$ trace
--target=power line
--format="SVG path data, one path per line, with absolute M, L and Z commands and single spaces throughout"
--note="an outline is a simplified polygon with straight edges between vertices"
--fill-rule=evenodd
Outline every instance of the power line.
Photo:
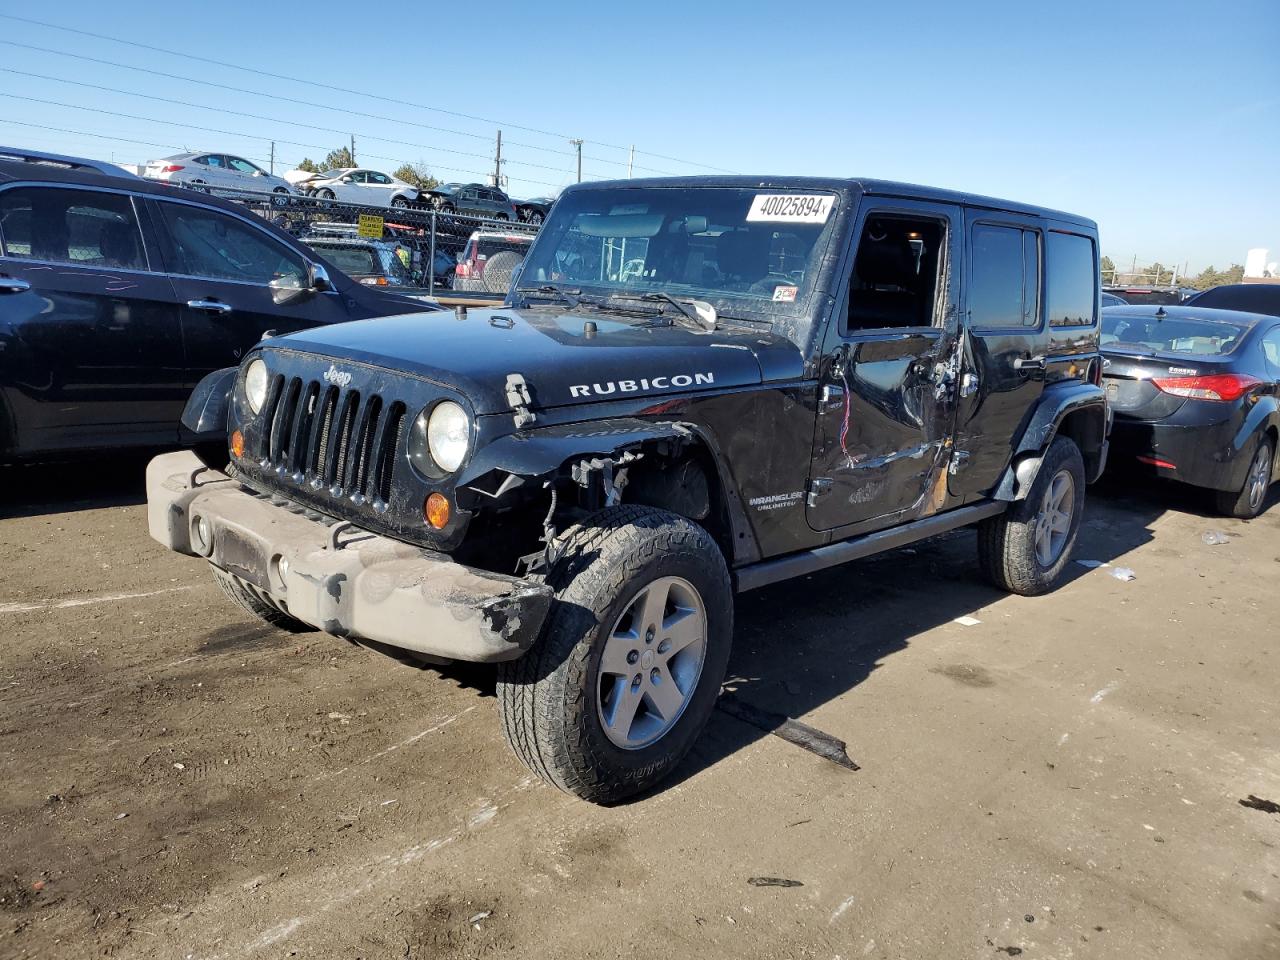
M 304 84 L 345 94 L 374 99 L 384 102 L 524 131 L 558 139 L 571 139 L 567 135 L 533 127 L 397 99 L 374 93 L 276 73 L 229 62 L 113 36 L 0 12 L 2 18 L 106 41 L 241 71 L 273 79 Z M 688 165 L 721 172 L 733 172 L 720 167 L 638 149 L 637 153 Z M 631 147 L 592 140 L 598 146 L 627 152 Z M 58 54 L 62 51 L 46 51 Z
M 49 106 L 73 109 L 148 123 L 159 124 L 208 133 L 254 140 L 266 140 L 273 139 L 277 142 L 307 149 L 325 151 L 329 149 L 322 145 L 296 141 L 289 141 L 281 138 L 202 126 L 176 121 L 172 121 L 75 104 L 18 95 L 0 91 L 0 97 Z M 409 162 L 401 158 L 365 154 L 373 157 L 395 163 Z M 487 155 L 465 153 L 438 148 L 450 152 L 461 153 L 465 156 L 488 159 Z M 528 182 L 555 187 L 560 185 L 525 178 Z M 551 170 L 558 172 L 558 168 L 546 167 Z M 482 177 L 486 174 L 475 174 Z
M 0 67 L 0 71 L 28 77 L 132 96 L 167 104 L 196 108 L 273 123 L 291 125 L 328 133 L 340 134 L 345 137 L 353 135 L 351 131 L 281 118 L 267 116 L 171 98 L 133 92 L 95 84 Z M 357 131 L 353 134 L 363 139 L 384 142 L 394 145 L 443 152 L 480 159 L 489 159 L 489 155 L 418 143 L 391 139 Z M 516 160 L 510 162 L 525 166 L 558 172 L 563 172 L 563 167 Z M 79 109 L 92 109 L 49 101 L 50 105 L 69 106 Z M 131 119 L 150 120 L 150 118 L 130 117 Z M 170 121 L 155 120 L 150 122 L 170 123 Z M 215 133 L 227 133 L 214 130 Z
M 490 135 L 469 132 L 346 108 L 192 77 L 86 55 L 73 53 L 0 38 L 0 44 L 106 66 L 130 70 L 148 75 L 220 89 L 255 97 L 335 112 L 469 138 L 487 141 Z M 202 106 L 121 89 L 15 70 L 8 68 L 0 68 L 16 74 L 50 79 L 120 94 L 185 105 Z M 508 144 L 562 156 L 573 157 L 573 153 L 544 146 L 508 140 Z M 588 157 L 591 161 L 621 166 L 624 161 L 593 157 Z M 640 167 L 653 173 L 668 174 L 672 172 L 650 167 Z M 204 107 L 206 109 L 221 110 L 221 108 Z M 295 121 L 276 121 L 290 123 Z

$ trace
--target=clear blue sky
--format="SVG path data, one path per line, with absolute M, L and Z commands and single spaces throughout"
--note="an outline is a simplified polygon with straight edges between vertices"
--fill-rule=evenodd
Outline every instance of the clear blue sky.
M 1115 259 L 1225 266 L 1262 245 L 1280 260 L 1280 3 L 1270 0 L 1223 3 L 864 3 L 752 4 L 750 0 L 707 2 L 384 4 L 337 2 L 122 4 L 69 0 L 44 6 L 0 0 L 0 11 L 305 79 L 290 82 L 2 18 L 0 39 L 262 92 L 256 96 L 0 43 L 0 142 L 141 162 L 187 145 L 265 159 L 274 137 L 281 170 L 356 135 L 359 162 L 390 170 L 400 161 L 425 162 L 440 179 L 471 179 L 490 171 L 495 120 L 502 123 L 511 191 L 518 196 L 551 193 L 574 178 L 571 136 L 584 138 L 587 176 L 626 176 L 626 146 L 637 145 L 637 172 L 708 172 L 702 164 L 735 172 L 861 175 L 913 181 L 1030 201 L 1092 216 L 1100 223 L 1104 251 Z M 201 105 L 181 106 L 64 83 L 77 81 Z M 409 107 L 317 87 L 315 81 L 421 105 Z M 214 106 L 340 132 L 216 112 Z M 355 111 L 356 115 L 272 99 L 288 97 Z M 133 120 L 76 109 L 72 105 L 135 115 Z M 421 108 L 436 107 L 485 119 L 473 120 Z

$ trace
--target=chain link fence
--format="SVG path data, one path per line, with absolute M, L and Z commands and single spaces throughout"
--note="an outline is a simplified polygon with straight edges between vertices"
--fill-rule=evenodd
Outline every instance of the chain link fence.
M 503 298 L 540 225 L 441 212 L 427 202 L 393 207 L 353 203 L 304 195 L 174 186 L 178 189 L 199 189 L 243 204 L 251 211 L 301 240 L 324 238 L 316 247 L 320 256 L 328 258 L 325 248 L 337 238 L 350 239 L 350 246 L 365 245 L 394 254 L 404 269 L 389 270 L 386 282 L 405 288 L 403 292 L 431 295 Z M 367 218 L 381 218 L 381 237 L 359 236 L 362 216 L 367 225 L 378 226 Z

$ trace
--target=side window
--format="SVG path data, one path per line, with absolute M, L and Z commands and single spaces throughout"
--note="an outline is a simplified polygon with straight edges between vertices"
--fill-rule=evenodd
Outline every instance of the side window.
M 239 158 L 233 157 L 227 157 L 229 167 L 235 171 L 251 175 L 259 169 L 249 162 Z
M 211 157 L 207 156 L 200 156 L 192 158 L 191 162 L 197 164 L 204 166 L 209 166 Z
M 849 291 L 846 332 L 883 328 L 925 327 L 934 325 L 942 272 L 945 267 L 946 226 L 943 221 L 887 213 L 883 215 L 872 214 L 866 221 L 859 239 Z M 788 255 L 788 245 L 784 238 L 771 254 L 771 270 L 792 277 L 797 258 Z
M 226 165 L 224 156 L 219 155 L 208 155 L 202 160 L 208 167 L 223 169 Z
M 977 329 L 1002 329 L 1039 326 L 1040 259 L 1038 232 L 1017 227 L 980 223 L 973 227 L 970 270 L 969 308 L 973 326 Z
M 36 187 L 22 187 L 0 192 L 0 235 L 4 240 L 4 256 L 88 266 L 141 270 L 147 269 L 142 240 L 131 199 L 128 195 L 83 190 Z
M 368 179 L 368 174 L 364 171 L 356 170 L 350 172 L 348 175 L 353 183 L 366 183 Z
M 1047 294 L 1049 322 L 1051 326 L 1077 326 L 1094 324 L 1098 297 L 1096 263 L 1094 244 L 1091 238 L 1072 234 L 1049 232 L 1048 237 L 1048 287 Z
M 172 245 L 167 257 L 174 273 L 192 276 L 253 282 L 265 284 L 276 278 L 292 277 L 304 284 L 307 271 L 302 258 L 265 233 L 244 222 L 215 210 L 187 204 L 161 201 L 160 206 Z
M 384 174 L 377 172 L 370 172 L 368 175 L 368 180 L 373 183 L 384 185 L 387 185 L 391 183 L 391 178 Z
M 1280 326 L 1268 332 L 1262 340 L 1262 349 L 1271 373 L 1275 378 L 1280 379 Z

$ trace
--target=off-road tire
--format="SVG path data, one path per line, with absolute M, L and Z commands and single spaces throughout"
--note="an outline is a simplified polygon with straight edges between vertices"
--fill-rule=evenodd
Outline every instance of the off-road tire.
M 1084 508 L 1085 484 L 1083 460 L 1079 449 L 1070 438 L 1059 436 L 1052 443 L 1041 464 L 1035 480 L 1026 498 L 1015 502 L 1001 515 L 982 521 L 978 527 L 978 558 L 983 575 L 996 586 L 1009 592 L 1025 596 L 1039 595 L 1051 591 L 1056 586 L 1073 552 Z M 1048 486 L 1062 470 L 1068 471 L 1074 484 L 1073 513 L 1066 541 L 1055 561 L 1046 568 L 1038 559 L 1035 546 L 1036 522 Z
M 723 555 L 709 534 L 691 521 L 668 512 L 640 505 L 607 508 L 566 532 L 556 543 L 560 553 L 547 578 L 557 595 L 540 639 L 522 658 L 499 665 L 497 692 L 504 734 L 520 759 L 541 779 L 573 795 L 596 803 L 613 803 L 652 787 L 671 772 L 698 738 L 714 707 L 727 664 L 732 640 L 732 587 Z M 648 746 L 632 750 L 616 747 L 604 733 L 597 708 L 598 666 L 604 640 L 638 590 L 659 577 L 681 576 L 697 589 L 704 605 L 707 625 L 706 652 L 699 680 L 680 716 L 664 736 Z
M 511 283 L 511 279 L 522 263 L 523 257 L 513 251 L 505 250 L 492 255 L 489 259 L 481 280 L 483 290 L 492 293 L 506 293 Z
M 1246 475 L 1242 488 L 1238 491 L 1215 491 L 1216 510 L 1224 515 L 1242 519 L 1253 519 L 1260 515 L 1265 506 L 1269 489 L 1270 474 L 1274 459 L 1274 450 L 1269 439 L 1261 438 L 1250 460 L 1250 468 Z M 1267 485 L 1263 490 L 1261 497 L 1255 502 L 1251 501 L 1251 485 L 1252 473 L 1257 461 L 1260 457 L 1265 459 L 1267 466 Z
M 269 625 L 291 632 L 309 632 L 313 628 L 289 614 L 268 600 L 257 589 L 216 566 L 210 565 L 210 569 L 216 582 L 228 598 Z

